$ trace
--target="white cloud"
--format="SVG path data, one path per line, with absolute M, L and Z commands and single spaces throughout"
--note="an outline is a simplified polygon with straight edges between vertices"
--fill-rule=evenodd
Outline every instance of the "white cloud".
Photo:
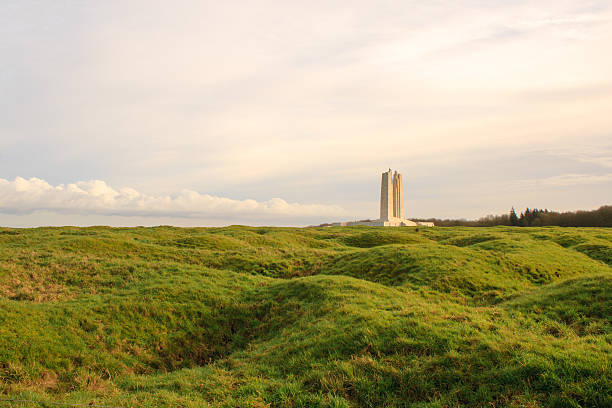
M 564 187 L 575 186 L 594 185 L 608 183 L 612 182 L 612 173 L 608 173 L 606 174 L 566 174 L 543 178 L 519 180 L 509 183 L 513 187 L 521 189 L 536 189 L 544 187 Z
M 603 168 L 612 168 L 612 145 L 606 137 L 603 142 L 591 145 L 589 145 L 582 143 L 578 146 L 565 146 L 562 148 L 550 149 L 550 153 L 562 159 L 569 159 L 602 167 Z
M 321 217 L 336 217 L 345 215 L 345 210 L 339 206 L 311 204 L 289 203 L 279 197 L 261 202 L 252 199 L 238 200 L 208 195 L 189 190 L 185 190 L 174 196 L 165 195 L 155 196 L 143 194 L 132 188 L 115 189 L 101 180 L 80 181 L 75 183 L 54 186 L 39 178 L 26 179 L 18 177 L 13 181 L 0 178 L 0 213 L 25 214 L 41 211 L 55 212 L 64 214 L 137 216 L 217 219 L 265 220 L 278 221 L 310 219 Z

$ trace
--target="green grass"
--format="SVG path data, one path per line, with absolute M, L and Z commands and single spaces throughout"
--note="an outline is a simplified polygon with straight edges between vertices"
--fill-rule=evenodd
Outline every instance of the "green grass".
M 234 226 L 225 228 L 76 228 L 0 229 L 0 406 L 48 406 L 45 402 L 81 403 L 131 407 L 457 407 L 612 407 L 612 230 L 591 228 L 379 228 L 357 227 L 329 228 L 257 228 Z M 9 403 L 1 399 L 28 399 L 33 403 Z

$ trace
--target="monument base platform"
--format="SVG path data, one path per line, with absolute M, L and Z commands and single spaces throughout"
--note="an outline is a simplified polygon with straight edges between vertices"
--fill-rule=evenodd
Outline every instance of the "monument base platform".
M 336 223 L 332 223 L 331 226 L 380 226 L 382 227 L 393 226 L 397 227 L 402 226 L 420 226 L 433 227 L 435 223 L 429 222 L 416 222 L 411 220 L 398 218 L 392 218 L 385 220 L 381 220 L 381 219 L 369 221 L 340 222 Z

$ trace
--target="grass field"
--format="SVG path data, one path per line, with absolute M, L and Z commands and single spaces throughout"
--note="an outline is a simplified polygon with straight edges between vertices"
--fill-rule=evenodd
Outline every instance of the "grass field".
M 556 407 L 612 407 L 612 230 L 591 228 L 378 228 L 356 227 L 322 228 L 257 228 L 236 226 L 223 228 L 60 228 L 14 229 L 0 228 L 0 406 L 49 406 L 45 402 L 79 403 L 126 407 Z M 37 403 L 8 402 L 1 399 L 26 399 Z

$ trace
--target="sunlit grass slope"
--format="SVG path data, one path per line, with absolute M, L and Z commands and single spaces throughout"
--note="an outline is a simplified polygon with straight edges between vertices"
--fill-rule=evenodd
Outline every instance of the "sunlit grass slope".
M 612 405 L 612 230 L 605 229 L 533 228 L 314 228 L 306 229 L 237 227 L 192 229 L 168 228 L 68 228 L 0 229 L 0 406 L 46 406 L 45 401 L 119 406 L 248 407 L 608 407 Z M 2 399 L 27 399 L 38 403 L 11 403 Z

